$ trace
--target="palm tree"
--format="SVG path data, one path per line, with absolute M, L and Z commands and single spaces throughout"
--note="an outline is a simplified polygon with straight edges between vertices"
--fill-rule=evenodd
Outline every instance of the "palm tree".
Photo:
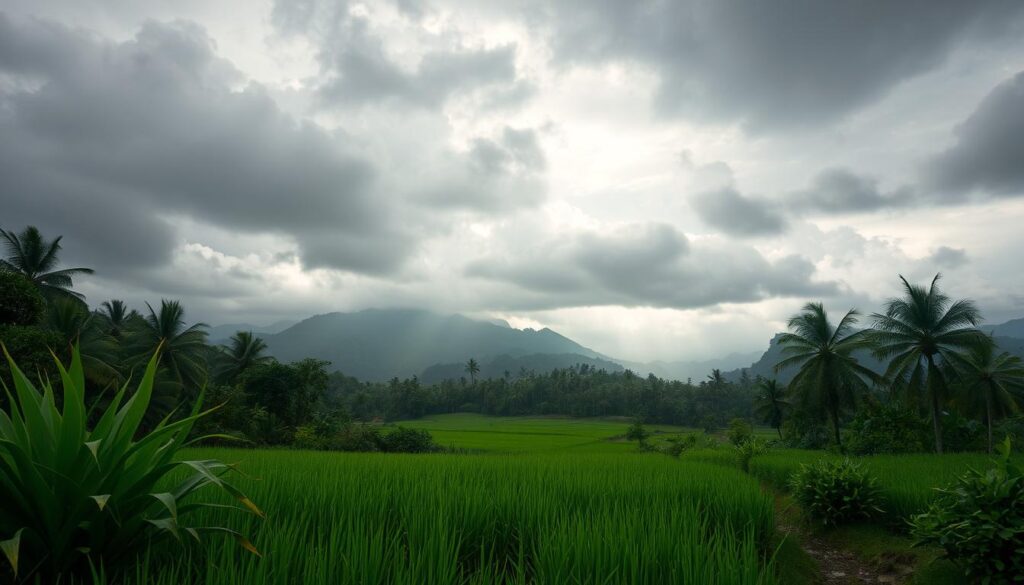
M 790 404 L 785 395 L 785 388 L 779 386 L 775 379 L 759 379 L 757 387 L 759 392 L 755 400 L 754 409 L 757 416 L 777 430 L 780 438 L 782 439 L 781 426 L 784 415 Z
M 147 303 L 149 314 L 138 320 L 138 324 L 131 333 L 131 349 L 136 363 L 143 363 L 159 350 L 160 354 L 160 368 L 178 388 L 192 391 L 198 388 L 204 383 L 206 377 L 205 356 L 207 351 L 205 323 L 198 323 L 185 327 L 184 310 L 178 301 L 162 300 L 159 314 Z
M 238 331 L 230 340 L 229 345 L 221 347 L 220 355 L 221 365 L 218 369 L 217 378 L 227 383 L 231 383 L 235 380 L 251 366 L 272 361 L 272 357 L 263 354 L 267 347 L 265 343 L 261 338 L 257 337 L 250 331 Z
M 116 387 L 122 377 L 115 366 L 118 356 L 118 347 L 115 340 L 106 333 L 94 317 L 79 300 L 70 297 L 53 299 L 48 305 L 43 324 L 45 328 L 55 333 L 60 340 L 62 347 L 52 349 L 56 352 L 70 357 L 73 346 L 78 345 L 86 378 L 98 385 L 108 387 Z
M 875 357 L 891 360 L 885 375 L 895 388 L 903 387 L 909 403 L 919 404 L 922 388 L 929 399 L 934 435 L 936 453 L 943 453 L 941 422 L 941 403 L 948 384 L 940 365 L 953 363 L 959 353 L 985 342 L 984 337 L 975 327 L 981 316 L 973 301 L 964 299 L 953 301 L 936 286 L 941 276 L 936 274 L 929 288 L 910 284 L 901 274 L 905 297 L 887 300 L 884 314 L 873 313 L 874 327 Z
M 781 334 L 779 340 L 784 358 L 775 367 L 776 372 L 796 365 L 800 369 L 790 383 L 790 388 L 794 395 L 808 409 L 826 412 L 832 424 L 836 444 L 842 448 L 839 417 L 842 410 L 855 404 L 858 396 L 869 390 L 868 382 L 879 382 L 879 375 L 859 364 L 857 359 L 852 355 L 855 350 L 868 348 L 868 340 L 865 331 L 854 331 L 858 313 L 855 309 L 849 310 L 836 326 L 832 325 L 822 303 L 809 303 L 787 323 L 791 332 Z
M 116 339 L 120 339 L 133 321 L 140 317 L 138 313 L 134 310 L 129 310 L 123 300 L 116 300 L 104 301 L 97 313 L 102 320 L 107 333 Z
M 712 369 L 712 373 L 707 376 L 709 384 L 716 389 L 721 389 L 726 383 L 724 378 L 720 369 L 714 368 L 716 369 Z
M 28 226 L 20 234 L 0 229 L 0 236 L 5 242 L 8 257 L 0 260 L 0 268 L 16 272 L 24 275 L 35 284 L 46 298 L 71 297 L 81 300 L 85 296 L 71 290 L 73 276 L 79 274 L 92 274 L 94 270 L 87 268 L 73 268 L 54 270 L 58 263 L 58 255 L 61 249 L 62 235 L 51 241 L 46 241 L 36 227 Z
M 988 336 L 988 342 L 975 344 L 964 354 L 951 354 L 953 371 L 961 389 L 961 402 L 973 410 L 983 412 L 986 421 L 988 434 L 988 452 L 992 454 L 993 444 L 993 429 L 994 419 L 1019 412 L 1018 400 L 1024 397 L 1024 363 L 1021 359 L 1006 352 L 996 355 L 996 343 Z
M 475 378 L 477 374 L 480 370 L 478 363 L 474 358 L 470 358 L 465 367 L 464 370 L 466 372 L 470 375 L 472 384 L 475 384 Z

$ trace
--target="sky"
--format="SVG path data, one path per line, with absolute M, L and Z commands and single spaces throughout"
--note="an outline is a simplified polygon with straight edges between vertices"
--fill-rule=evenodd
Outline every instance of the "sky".
M 604 354 L 632 360 L 695 360 L 760 349 L 806 301 L 821 301 L 835 314 L 856 307 L 868 315 L 901 290 L 899 276 L 924 284 L 939 272 L 950 295 L 975 299 L 992 324 L 1024 315 L 1024 3 L 1014 0 L 683 1 L 399 0 L 388 1 L 0 0 L 0 227 L 11 231 L 35 224 L 48 236 L 63 235 L 65 264 L 93 267 L 97 273 L 74 282 L 92 305 L 117 297 L 135 306 L 180 298 L 189 318 L 213 324 L 241 322 L 256 324 L 373 307 L 411 307 L 506 319 L 515 327 L 550 327 Z

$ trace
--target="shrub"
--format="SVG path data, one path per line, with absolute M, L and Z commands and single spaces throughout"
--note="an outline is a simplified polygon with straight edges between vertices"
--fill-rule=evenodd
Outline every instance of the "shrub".
M 333 450 L 348 451 L 378 451 L 381 440 L 379 428 L 375 425 L 354 423 L 345 426 L 330 439 L 328 448 Z
M 984 450 L 986 446 L 985 435 L 985 426 L 980 422 L 974 419 L 964 417 L 954 411 L 942 414 L 942 432 L 944 449 L 948 452 L 958 452 Z
M 729 423 L 729 427 L 727 433 L 728 440 L 735 447 L 750 441 L 753 437 L 753 427 L 746 420 L 739 418 L 734 418 Z
M 892 406 L 870 404 L 859 413 L 848 426 L 845 438 L 845 446 L 851 454 L 858 455 L 913 453 L 927 451 L 931 440 L 931 431 L 927 422 L 912 411 L 897 405 Z
M 697 433 L 689 433 L 681 437 L 671 437 L 667 439 L 667 444 L 664 449 L 665 453 L 671 456 L 676 457 L 680 456 L 684 451 L 691 449 L 697 445 L 700 437 Z
M 744 472 L 748 472 L 751 459 L 756 456 L 766 453 L 768 449 L 767 443 L 762 440 L 755 438 L 751 438 L 746 441 L 738 445 L 734 446 L 737 455 L 737 459 L 740 467 Z
M 189 416 L 173 423 L 165 419 L 147 434 L 137 435 L 150 401 L 158 362 L 156 355 L 151 359 L 135 392 L 128 396 L 127 385 L 118 391 L 90 431 L 84 399 L 85 381 L 80 353 L 75 347 L 69 369 L 57 363 L 63 385 L 62 408 L 57 407 L 54 389 L 45 381 L 40 392 L 7 354 L 14 388 L 4 387 L 11 399 L 10 413 L 0 410 L 0 537 L 7 538 L 0 546 L 16 576 L 20 566 L 29 570 L 21 578 L 55 582 L 67 575 L 84 575 L 93 566 L 106 568 L 133 562 L 148 544 L 170 536 L 179 541 L 184 535 L 198 539 L 201 532 L 231 533 L 246 549 L 256 551 L 241 534 L 222 527 L 191 527 L 184 524 L 193 510 L 214 505 L 193 500 L 182 501 L 210 484 L 230 494 L 253 513 L 263 515 L 251 501 L 221 477 L 231 468 L 218 460 L 180 461 L 174 460 L 199 416 L 200 399 Z M 191 472 L 164 492 L 156 486 L 177 476 L 179 468 Z
M 422 453 L 438 451 L 439 447 L 434 443 L 431 434 L 425 430 L 413 429 L 399 426 L 394 430 L 380 437 L 380 450 L 387 452 Z
M 944 549 L 946 556 L 961 566 L 969 578 L 985 583 L 1024 583 L 1024 471 L 1012 463 L 1010 457 L 1010 442 L 1008 438 L 999 449 L 1001 456 L 996 467 L 983 473 L 971 469 L 952 488 L 941 490 L 942 495 L 925 513 L 915 516 L 912 521 L 913 531 L 920 544 L 936 545 Z
M 0 269 L 0 325 L 14 325 L 19 326 L 32 325 L 38 322 L 45 308 L 45 302 L 42 296 L 32 282 L 20 274 Z
M 790 483 L 794 498 L 809 517 L 826 525 L 837 525 L 863 519 L 868 519 L 882 511 L 879 507 L 880 495 L 875 480 L 860 466 L 847 458 L 838 461 L 821 460 L 809 465 L 801 465 L 800 470 L 793 474 Z
M 642 445 L 644 444 L 649 436 L 649 434 L 644 427 L 641 420 L 638 419 L 628 427 L 625 437 L 628 441 L 637 441 Z

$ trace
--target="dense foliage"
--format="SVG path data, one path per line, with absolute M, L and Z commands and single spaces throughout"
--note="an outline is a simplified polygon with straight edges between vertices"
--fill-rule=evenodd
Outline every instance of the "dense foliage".
M 985 583 L 1024 583 L 1024 471 L 1010 460 L 1010 443 L 1008 439 L 1002 446 L 998 467 L 982 471 L 971 470 L 961 477 L 953 487 L 941 491 L 942 496 L 924 513 L 913 518 L 914 533 L 922 543 L 940 546 L 950 558 L 961 565 L 969 578 Z
M 222 526 L 186 523 L 197 509 L 209 505 L 190 496 L 207 486 L 214 486 L 231 495 L 253 513 L 263 515 L 253 503 L 222 477 L 230 467 L 217 460 L 178 460 L 178 450 L 183 447 L 199 414 L 199 400 L 190 415 L 172 423 L 164 420 L 148 433 L 138 432 L 152 394 L 158 359 L 153 356 L 133 393 L 123 386 L 92 422 L 85 401 L 85 376 L 79 352 L 74 350 L 68 370 L 58 363 L 63 389 L 58 395 L 47 381 L 38 390 L 7 355 L 13 378 L 13 400 L 9 414 L 0 409 L 0 516 L 0 536 L 7 539 L 0 544 L 15 576 L 53 582 L 73 574 L 85 575 L 91 569 L 135 562 L 151 543 L 170 537 L 199 539 L 200 532 L 221 532 L 231 534 L 248 549 L 256 551 L 240 533 Z
M 790 484 L 794 498 L 809 517 L 826 525 L 837 525 L 859 520 L 864 520 L 881 513 L 879 492 L 876 482 L 864 468 L 848 459 L 835 461 L 821 460 L 809 465 L 804 465 L 791 477 Z

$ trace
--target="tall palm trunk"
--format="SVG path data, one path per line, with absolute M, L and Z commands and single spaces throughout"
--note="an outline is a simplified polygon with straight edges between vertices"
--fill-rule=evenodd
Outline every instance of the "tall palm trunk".
M 927 381 L 928 391 L 930 395 L 933 427 L 935 439 L 936 454 L 942 454 L 943 450 L 942 429 L 940 415 L 939 379 L 940 373 L 934 363 L 933 357 L 930 353 L 927 357 L 928 365 L 928 376 Z
M 834 432 L 835 441 L 840 452 L 843 452 L 839 422 L 839 412 L 838 396 L 834 389 L 830 388 L 828 394 L 829 398 L 829 402 L 828 406 Z
M 993 425 L 992 402 L 992 396 L 989 390 L 985 392 L 986 414 L 988 447 L 987 450 L 990 455 L 993 450 Z

